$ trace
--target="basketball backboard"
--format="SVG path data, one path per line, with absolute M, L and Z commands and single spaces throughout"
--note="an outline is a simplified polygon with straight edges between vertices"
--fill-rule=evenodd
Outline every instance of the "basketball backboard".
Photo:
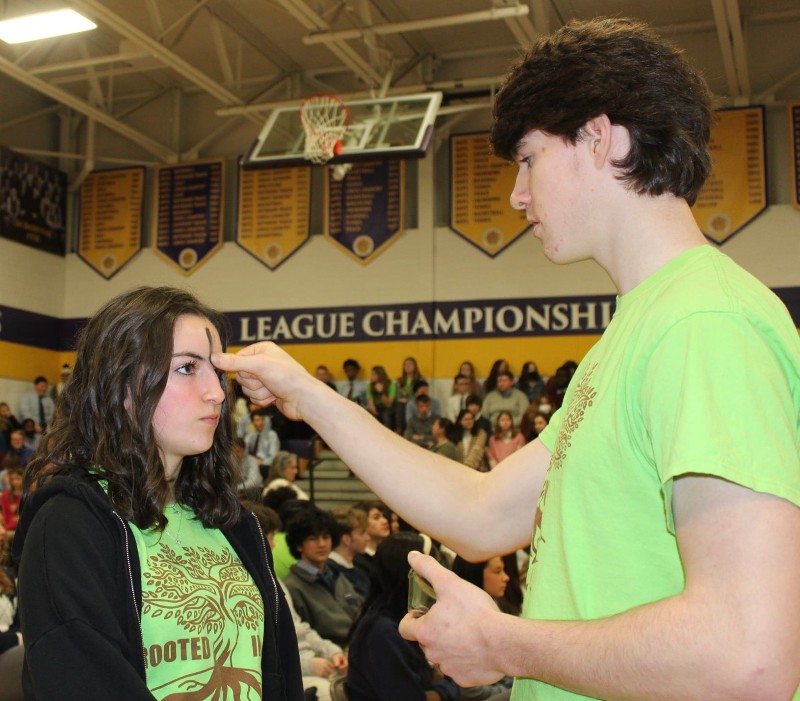
M 442 98 L 440 91 L 420 94 L 404 95 L 382 98 L 344 101 L 351 115 L 349 130 L 343 135 L 341 152 L 328 162 L 333 165 L 380 158 L 395 157 L 410 158 L 423 156 L 432 140 L 433 127 Z M 295 106 L 275 108 L 270 114 L 257 139 L 243 159 L 243 167 L 284 167 L 310 164 L 304 157 L 305 133 L 300 117 L 301 99 Z

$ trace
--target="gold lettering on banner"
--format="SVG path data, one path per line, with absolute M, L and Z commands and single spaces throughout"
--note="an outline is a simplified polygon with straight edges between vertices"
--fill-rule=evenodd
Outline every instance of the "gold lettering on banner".
M 91 172 L 85 179 L 80 189 L 81 209 L 80 231 L 78 249 L 79 256 L 93 269 L 107 279 L 113 276 L 142 248 L 142 212 L 144 188 L 144 167 Z
M 517 172 L 514 166 L 497 157 L 492 153 L 488 133 L 451 136 L 451 229 L 492 257 L 500 253 L 524 233 L 529 227 L 524 214 L 511 208 L 509 202 Z
M 239 189 L 237 243 L 267 267 L 274 270 L 309 240 L 309 231 L 311 176 L 311 167 L 303 166 L 292 168 L 274 168 L 254 170 L 240 170 L 240 185 Z

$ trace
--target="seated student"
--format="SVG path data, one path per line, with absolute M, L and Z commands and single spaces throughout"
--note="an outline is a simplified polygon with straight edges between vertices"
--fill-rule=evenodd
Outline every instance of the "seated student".
M 371 582 L 371 591 L 351 635 L 349 653 L 350 667 L 345 685 L 349 701 L 458 701 L 458 688 L 453 681 L 437 672 L 427 661 L 418 644 L 402 639 L 397 626 L 407 612 L 409 571 L 408 554 L 414 550 L 430 552 L 431 539 L 415 533 L 399 532 L 388 536 L 379 546 L 375 558 L 375 572 Z
M 429 396 L 430 389 L 429 384 L 426 379 L 420 379 L 415 382 L 413 386 L 413 393 L 415 399 L 421 396 Z M 416 402 L 410 400 L 406 405 L 406 422 L 414 416 L 418 415 L 418 410 Z M 438 399 L 430 396 L 431 406 L 431 415 L 442 416 L 441 406 Z
M 470 395 L 466 401 L 466 407 L 473 415 L 475 419 L 475 423 L 479 430 L 483 430 L 488 437 L 492 432 L 492 423 L 482 413 L 482 401 L 479 395 Z M 456 417 L 456 422 L 458 418 Z
M 367 401 L 366 397 L 367 385 L 365 381 L 358 379 L 358 375 L 361 368 L 359 363 L 354 359 L 348 359 L 344 361 L 343 368 L 346 379 L 338 382 L 338 390 L 340 394 L 355 402 L 366 409 Z
M 266 485 L 263 490 L 262 496 L 273 490 L 284 487 L 289 487 L 294 490 L 297 499 L 304 500 L 308 500 L 309 496 L 299 487 L 295 483 L 299 473 L 298 455 L 287 451 L 278 451 L 273 459 L 265 481 Z
M 267 423 L 268 419 L 266 411 L 262 410 L 251 411 L 251 420 L 254 430 L 248 434 L 245 439 L 248 454 L 254 457 L 259 466 L 262 476 L 266 476 L 272 460 L 280 449 L 280 443 L 277 433 L 269 428 Z
M 417 445 L 427 448 L 433 447 L 434 439 L 432 433 L 432 428 L 435 420 L 439 418 L 439 415 L 432 412 L 431 403 L 431 398 L 426 394 L 421 394 L 413 401 L 417 407 L 417 412 L 416 416 L 412 415 L 407 422 L 404 437 Z
M 0 495 L 0 513 L 2 516 L 2 523 L 6 531 L 6 538 L 16 530 L 19 521 L 20 507 L 22 497 L 23 485 L 23 470 L 19 467 L 13 467 L 8 469 L 7 478 L 9 485 L 9 489 L 3 491 Z
M 25 447 L 29 449 L 35 453 L 41 441 L 42 435 L 41 433 L 37 433 L 34 420 L 29 418 L 22 421 L 22 429 Z
M 237 491 L 242 498 L 251 499 L 257 499 L 261 493 L 262 479 L 258 463 L 255 458 L 247 453 L 245 441 L 237 436 L 233 440 L 233 450 L 234 460 L 240 480 L 237 486 Z
M 332 512 L 339 528 L 339 543 L 330 554 L 328 565 L 335 571 L 348 578 L 359 595 L 366 597 L 369 591 L 369 571 L 362 566 L 357 566 L 354 561 L 357 555 L 364 555 L 369 539 L 367 532 L 367 514 L 364 510 L 353 507 L 343 507 Z
M 447 401 L 445 415 L 450 421 L 454 421 L 460 411 L 466 407 L 466 401 L 470 394 L 470 390 L 472 383 L 467 375 L 459 373 L 455 376 L 453 384 L 453 392 Z
M 261 502 L 264 506 L 273 510 L 278 514 L 282 524 L 287 523 L 296 511 L 305 508 L 309 508 L 313 506 L 312 502 L 305 500 L 299 500 L 296 493 L 292 487 L 281 487 L 263 494 Z M 297 563 L 297 558 L 291 553 L 287 544 L 285 531 L 278 531 L 274 537 L 273 557 L 275 570 L 277 577 L 282 580 L 287 576 L 292 566 Z
M 391 513 L 383 503 L 378 501 L 364 501 L 354 505 L 367 513 L 367 532 L 369 539 L 364 556 L 369 557 L 373 557 L 378 546 L 390 533 L 390 521 Z
M 333 390 L 337 390 L 336 386 L 332 379 L 330 372 L 327 366 L 323 364 L 318 365 L 315 371 L 315 376 L 321 381 L 327 385 Z
M 530 402 L 525 394 L 514 386 L 514 378 L 510 372 L 504 371 L 497 374 L 496 389 L 487 393 L 483 403 L 483 413 L 492 423 L 496 422 L 501 411 L 507 411 L 512 415 L 514 426 L 519 426 L 522 417 Z
M 19 466 L 24 468 L 33 456 L 34 452 L 25 446 L 25 439 L 22 430 L 14 430 L 10 435 L 9 448 L 4 456 L 3 467 L 5 467 L 8 460 L 12 456 L 19 460 Z
M 390 380 L 383 366 L 374 366 L 371 371 L 370 382 L 366 389 L 367 410 L 384 425 L 391 429 L 395 428 L 394 406 L 396 395 L 396 385 L 394 381 Z
M 328 559 L 334 544 L 338 544 L 338 525 L 333 515 L 314 506 L 293 513 L 286 526 L 286 541 L 292 554 L 298 558 L 298 562 L 290 568 L 290 573 L 282 580 L 290 592 L 296 609 L 303 620 L 307 622 L 321 635 L 340 645 L 344 644 L 353 622 L 357 616 L 363 600 L 346 577 L 340 575 L 327 565 Z
M 511 413 L 505 410 L 500 412 L 495 423 L 494 429 L 487 448 L 487 458 L 491 470 L 500 462 L 524 446 L 526 441 L 519 429 L 515 427 Z
M 452 569 L 455 574 L 477 587 L 482 589 L 494 599 L 499 605 L 505 595 L 510 579 L 504 568 L 504 559 L 500 557 L 494 557 L 486 561 L 471 563 L 458 556 L 454 560 Z M 511 686 L 513 681 L 513 677 L 505 677 L 496 683 L 473 687 L 460 689 L 460 701 L 495 701 L 503 698 L 509 698 Z
M 432 435 L 434 439 L 434 444 L 431 449 L 432 451 L 443 455 L 453 460 L 457 460 L 457 449 L 455 444 L 452 440 L 455 430 L 455 426 L 453 422 L 447 418 L 439 417 L 434 423 L 432 429 Z
M 0 431 L 5 439 L 6 449 L 10 444 L 10 435 L 13 431 L 21 428 L 21 424 L 17 418 L 12 413 L 10 407 L 7 402 L 0 402 Z
M 479 428 L 473 414 L 468 410 L 464 410 L 459 414 L 455 429 L 457 460 L 470 468 L 485 472 L 488 466 L 486 461 L 485 450 L 487 442 L 487 434 L 483 429 Z
M 292 616 L 298 643 L 304 690 L 316 689 L 316 701 L 331 701 L 330 678 L 336 674 L 345 675 L 348 665 L 347 657 L 340 646 L 322 637 L 307 623 L 302 620 L 295 609 L 291 596 L 284 584 L 280 581 Z M 255 514 L 264 532 L 270 547 L 274 551 L 274 535 L 281 530 L 281 521 L 275 510 L 254 502 L 243 502 L 244 506 Z

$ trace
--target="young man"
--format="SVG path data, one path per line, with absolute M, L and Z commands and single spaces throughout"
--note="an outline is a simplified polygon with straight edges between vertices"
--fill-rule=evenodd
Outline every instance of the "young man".
M 322 636 L 328 638 L 340 646 L 345 644 L 351 626 L 358 614 L 363 600 L 346 577 L 341 576 L 327 565 L 333 545 L 338 543 L 338 527 L 335 519 L 330 513 L 312 506 L 295 513 L 286 524 L 286 541 L 290 551 L 298 560 L 283 581 L 289 591 L 298 614 Z
M 301 671 L 303 676 L 303 688 L 307 690 L 311 688 L 316 689 L 318 701 L 331 701 L 330 678 L 334 673 L 346 674 L 348 663 L 347 658 L 340 646 L 322 637 L 307 623 L 303 621 L 296 611 L 290 593 L 279 580 L 292 616 L 299 649 Z M 256 502 L 245 502 L 245 506 L 255 514 L 264 532 L 266 538 L 273 553 L 275 548 L 275 536 L 281 529 L 281 520 L 274 510 Z
M 355 564 L 355 557 L 365 553 L 369 542 L 367 512 L 361 509 L 353 507 L 344 507 L 334 511 L 333 515 L 337 522 L 339 530 L 339 543 L 330 554 L 328 565 L 333 571 L 347 578 L 361 597 L 366 598 L 369 592 L 370 576 L 368 570 Z
M 462 409 L 466 408 L 466 399 L 468 398 L 471 383 L 469 378 L 465 375 L 458 373 L 454 379 L 454 393 L 447 399 L 446 408 L 446 418 L 454 422 Z
M 500 372 L 497 377 L 497 387 L 486 395 L 483 404 L 483 411 L 489 420 L 492 426 L 496 423 L 497 418 L 502 411 L 508 411 L 512 416 L 514 425 L 518 427 L 523 416 L 530 403 L 526 395 L 514 386 L 514 376 L 509 372 Z
M 708 144 L 713 113 L 709 88 L 678 51 L 645 26 L 625 19 L 572 22 L 538 42 L 513 70 L 496 99 L 492 139 L 496 153 L 517 161 L 519 172 L 510 202 L 524 212 L 549 259 L 560 264 L 592 258 L 608 272 L 620 295 L 615 316 L 599 342 L 583 360 L 568 386 L 563 405 L 540 436 L 489 473 L 468 472 L 393 436 L 352 412 L 276 347 L 263 343 L 231 356 L 214 357 L 220 368 L 236 370 L 250 397 L 310 422 L 345 462 L 395 511 L 471 560 L 518 548 L 533 534 L 528 593 L 521 619 L 497 613 L 485 596 L 420 554 L 411 555 L 411 565 L 435 587 L 439 601 L 422 617 L 403 619 L 401 633 L 421 643 L 428 658 L 462 685 L 490 682 L 505 673 L 517 676 L 513 699 L 800 699 L 800 465 L 798 434 L 800 407 L 800 339 L 787 311 L 771 292 L 706 242 L 689 210 L 711 168 Z M 745 414 L 737 410 L 743 396 L 757 405 Z
M 52 421 L 55 408 L 54 400 L 48 395 L 49 384 L 45 376 L 39 376 L 34 379 L 33 390 L 22 395 L 19 406 L 19 419 L 24 422 L 27 418 L 33 420 L 36 433 L 42 433 Z
M 412 415 L 408 420 L 404 434 L 404 437 L 416 444 L 426 448 L 431 448 L 434 444 L 434 439 L 432 433 L 433 424 L 440 417 L 432 412 L 431 407 L 431 398 L 426 394 L 420 394 L 413 400 L 416 405 L 417 409 L 416 415 Z
M 258 465 L 262 478 L 266 478 L 272 461 L 280 449 L 280 443 L 277 433 L 271 429 L 265 412 L 261 410 L 251 411 L 251 419 L 253 431 L 246 435 L 245 440 L 247 454 L 253 457 Z
M 338 387 L 339 393 L 360 406 L 366 408 L 367 404 L 366 396 L 367 388 L 367 383 L 357 378 L 361 368 L 357 360 L 353 359 L 346 359 L 343 364 L 343 369 L 346 379 L 339 382 Z

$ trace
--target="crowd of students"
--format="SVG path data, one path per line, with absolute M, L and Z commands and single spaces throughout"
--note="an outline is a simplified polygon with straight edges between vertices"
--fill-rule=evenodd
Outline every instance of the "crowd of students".
M 552 413 L 561 406 L 564 394 L 577 365 L 574 361 L 567 361 L 550 377 L 541 375 L 535 362 L 527 361 L 522 364 L 519 376 L 515 378 L 506 359 L 499 359 L 494 362 L 485 380 L 479 381 L 473 362 L 463 361 L 454 377 L 449 395 L 443 402 L 431 395 L 430 384 L 420 371 L 415 357 L 406 357 L 396 379 L 391 379 L 383 365 L 371 367 L 369 382 L 360 379 L 361 367 L 357 360 L 348 358 L 343 365 L 344 379 L 335 383 L 328 366 L 318 365 L 315 375 L 343 395 L 365 408 L 382 423 L 416 444 L 428 448 L 480 471 L 491 470 L 503 459 L 537 437 L 546 426 Z
M 408 609 L 408 554 L 412 549 L 434 554 L 463 578 L 484 589 L 503 611 L 517 615 L 521 610 L 522 590 L 516 552 L 479 563 L 469 563 L 399 519 L 378 502 L 363 502 L 329 512 L 316 507 L 309 500 L 299 499 L 290 485 L 266 492 L 261 502 L 245 504 L 258 516 L 272 549 L 276 572 L 293 612 L 300 651 L 304 687 L 321 700 L 337 698 L 336 689 L 343 686 L 350 701 L 406 701 L 423 698 L 427 701 L 496 700 L 509 698 L 511 679 L 484 687 L 462 688 L 428 664 L 417 644 L 401 639 L 396 627 Z

